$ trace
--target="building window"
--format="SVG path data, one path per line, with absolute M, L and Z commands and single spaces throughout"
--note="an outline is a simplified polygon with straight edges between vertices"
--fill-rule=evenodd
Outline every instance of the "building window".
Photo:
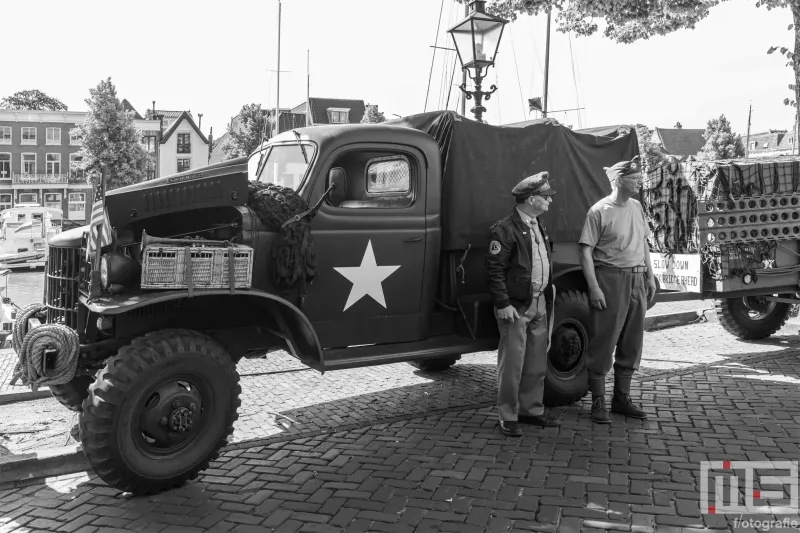
M 36 145 L 36 127 L 21 127 L 22 134 L 21 145 Z
M 185 154 L 191 153 L 190 138 L 190 134 L 186 133 L 181 133 L 177 135 L 177 153 L 187 153 Z
M 70 132 L 70 145 L 73 146 L 80 146 L 81 144 L 79 136 Z
M 22 174 L 36 174 L 36 154 L 26 153 L 22 153 Z
M 61 209 L 62 207 L 62 193 L 44 193 L 44 203 L 45 207 Z
M 10 194 L 0 194 L 0 211 L 7 210 L 5 209 L 10 209 L 12 206 L 12 195 Z
M 12 144 L 12 130 L 10 126 L 0 126 L 0 144 L 8 145 Z
M 61 145 L 61 128 L 49 127 L 46 130 L 46 145 Z
M 177 170 L 178 172 L 182 172 L 190 170 L 190 162 L 191 160 L 187 158 L 178 158 L 177 163 Z
M 141 145 L 146 152 L 150 153 L 154 153 L 155 149 L 155 136 L 148 135 L 142 137 Z
M 85 193 L 69 193 L 68 198 L 68 218 L 71 220 L 86 220 L 86 198 Z
M 345 123 L 349 122 L 348 114 L 349 116 L 349 110 L 329 110 L 330 116 L 330 124 Z
M 76 153 L 69 154 L 69 176 L 70 180 L 84 180 L 84 171 L 80 167 L 82 160 L 82 156 Z
M 151 180 L 155 179 L 155 162 L 151 160 L 147 162 L 147 175 L 146 179 Z
M 764 149 L 768 148 L 769 144 L 768 143 L 764 143 L 763 147 Z
M 39 200 L 38 199 L 38 193 L 33 192 L 31 193 L 19 193 L 18 198 L 18 203 L 31 203 L 38 204 Z
M 11 153 L 0 153 L 0 179 L 6 179 L 11 178 Z
M 46 174 L 50 175 L 61 174 L 61 154 L 48 153 L 46 156 Z

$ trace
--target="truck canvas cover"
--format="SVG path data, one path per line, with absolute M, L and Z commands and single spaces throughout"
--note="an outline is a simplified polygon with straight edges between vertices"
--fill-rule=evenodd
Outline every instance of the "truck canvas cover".
M 525 177 L 544 171 L 549 171 L 551 185 L 557 192 L 548 213 L 542 216 L 553 241 L 578 241 L 586 213 L 593 204 L 610 193 L 611 188 L 603 168 L 623 160 L 629 160 L 639 153 L 638 142 L 635 129 L 628 126 L 595 128 L 587 132 L 574 131 L 551 120 L 540 120 L 504 126 L 495 126 L 467 119 L 451 111 L 437 111 L 386 121 L 387 125 L 410 127 L 430 134 L 438 142 L 443 168 L 442 203 L 443 250 L 465 250 L 469 245 L 480 248 L 488 244 L 490 226 L 511 212 L 516 204 L 510 190 Z

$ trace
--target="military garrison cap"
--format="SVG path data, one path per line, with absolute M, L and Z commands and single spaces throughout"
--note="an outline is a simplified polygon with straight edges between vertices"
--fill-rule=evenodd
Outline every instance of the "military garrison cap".
M 641 167 L 640 156 L 636 155 L 632 160 L 619 162 L 610 167 L 604 167 L 604 169 L 610 181 L 619 177 L 630 176 L 641 174 Z
M 519 182 L 511 191 L 515 197 L 526 197 L 534 195 L 538 195 L 547 196 L 555 194 L 556 191 L 551 187 L 548 180 L 549 178 L 549 173 L 545 171 L 528 177 Z

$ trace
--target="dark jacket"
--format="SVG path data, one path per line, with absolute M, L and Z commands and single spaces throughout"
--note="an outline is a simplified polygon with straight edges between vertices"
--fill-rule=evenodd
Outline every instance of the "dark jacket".
M 518 309 L 529 306 L 533 298 L 531 282 L 531 258 L 533 252 L 529 226 L 524 222 L 516 208 L 511 213 L 490 227 L 490 242 L 485 261 L 485 272 L 495 308 L 501 309 L 511 305 Z M 548 283 L 544 290 L 548 311 L 548 321 L 552 316 L 552 307 L 554 298 L 552 261 L 551 256 L 550 241 L 544 223 L 539 218 L 538 225 L 546 244 L 547 258 L 550 265 Z

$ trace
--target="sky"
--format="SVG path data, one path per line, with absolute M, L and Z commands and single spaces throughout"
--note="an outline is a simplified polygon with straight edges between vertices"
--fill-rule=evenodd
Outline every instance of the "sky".
M 121 98 L 127 98 L 142 115 L 155 99 L 157 109 L 190 110 L 196 119 L 202 113 L 202 130 L 219 137 L 244 103 L 276 106 L 278 57 L 278 0 L 138 0 L 134 2 L 98 0 L 39 0 L 35 24 L 9 24 L 3 30 L 6 44 L 0 87 L 0 98 L 24 89 L 38 89 L 63 101 L 72 111 L 85 111 L 90 88 L 110 76 Z M 557 32 L 553 16 L 550 47 L 549 104 L 551 110 L 585 109 L 551 113 L 559 122 L 577 128 L 637 123 L 668 128 L 680 122 L 684 128 L 704 128 L 707 121 L 724 113 L 737 133 L 747 133 L 748 106 L 752 105 L 751 133 L 792 128 L 794 112 L 782 103 L 794 78 L 783 57 L 765 54 L 770 45 L 792 46 L 791 13 L 786 9 L 755 8 L 755 0 L 728 0 L 717 6 L 695 28 L 623 46 L 600 35 L 581 37 Z M 460 70 L 451 51 L 431 48 L 454 46 L 446 30 L 464 17 L 464 6 L 451 0 L 338 0 L 281 0 L 280 79 L 280 107 L 292 107 L 305 101 L 308 83 L 312 97 L 359 99 L 378 106 L 388 119 L 443 108 L 460 110 Z M 485 121 L 503 125 L 539 117 L 527 109 L 527 98 L 542 95 L 547 17 L 523 16 L 506 26 L 494 67 L 483 85 L 497 84 L 498 90 L 486 103 Z M 29 20 L 32 4 L 20 0 L 3 1 L 6 20 Z

